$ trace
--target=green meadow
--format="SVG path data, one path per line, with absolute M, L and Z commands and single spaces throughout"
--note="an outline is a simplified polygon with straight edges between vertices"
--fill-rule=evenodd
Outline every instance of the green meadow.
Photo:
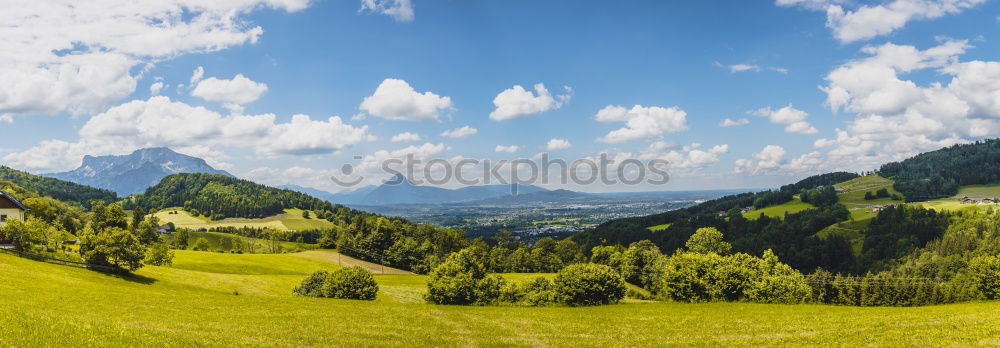
M 283 214 L 258 219 L 238 218 L 230 218 L 214 221 L 202 216 L 193 216 L 181 208 L 168 208 L 154 214 L 163 224 L 171 222 L 177 227 L 192 229 L 220 227 L 233 227 L 270 228 L 283 231 L 290 230 L 308 230 L 329 228 L 334 225 L 329 221 L 312 216 L 308 219 L 302 216 L 303 211 L 299 209 L 285 209 Z
M 809 209 L 814 208 L 814 206 L 808 203 L 802 202 L 797 196 L 790 201 L 782 204 L 781 204 L 753 210 L 744 213 L 743 216 L 748 219 L 757 219 L 762 214 L 769 217 L 783 217 L 786 213 L 789 214 L 800 212 Z
M 291 296 L 291 289 L 311 271 L 338 268 L 330 251 L 310 251 L 296 254 L 242 255 L 179 251 L 173 267 L 146 267 L 131 276 L 111 276 L 79 268 L 38 262 L 0 253 L 0 302 L 0 346 L 388 346 L 569 346 L 762 345 L 845 345 L 857 346 L 1000 345 L 1000 301 L 911 308 L 873 308 L 808 305 L 773 305 L 738 303 L 695 304 L 629 301 L 618 305 L 579 308 L 563 307 L 473 307 L 428 305 L 421 300 L 426 277 L 413 275 L 375 275 L 381 289 L 376 301 L 340 300 Z M 526 280 L 538 275 L 505 275 L 513 281 Z

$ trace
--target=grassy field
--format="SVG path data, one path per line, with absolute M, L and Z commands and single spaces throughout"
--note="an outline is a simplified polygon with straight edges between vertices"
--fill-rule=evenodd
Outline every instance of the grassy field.
M 995 198 L 1000 197 L 1000 185 L 972 185 L 959 188 L 959 193 L 952 197 L 924 202 L 916 203 L 926 208 L 953 211 L 966 211 L 982 209 L 996 208 L 1000 208 L 1000 205 L 994 204 L 962 204 L 957 200 L 964 197 L 977 198 Z
M 660 224 L 662 225 L 658 225 L 647 227 L 647 229 L 654 232 L 661 231 L 666 229 L 671 225 L 669 224 Z
M 539 308 L 437 306 L 420 303 L 426 277 L 407 275 L 376 275 L 381 289 L 377 300 L 372 302 L 294 297 L 289 292 L 305 275 L 317 269 L 335 269 L 338 265 L 303 255 L 311 253 L 274 255 L 236 255 L 179 251 L 175 267 L 147 267 L 130 277 L 111 276 L 78 268 L 36 262 L 0 253 L 0 302 L 0 345 L 7 346 L 365 346 L 616 346 L 711 345 L 906 345 L 910 346 L 949 345 L 1000 345 L 1000 301 L 915 308 L 865 308 L 811 305 L 768 305 L 733 303 L 686 304 L 672 303 L 634 303 L 588 308 L 547 307 Z M 508 276 L 528 279 L 535 275 Z
M 163 223 L 173 222 L 176 227 L 182 227 L 192 229 L 220 227 L 246 227 L 259 228 L 266 227 L 281 230 L 302 230 L 321 229 L 333 227 L 333 223 L 323 219 L 318 219 L 314 217 L 307 219 L 302 216 L 302 210 L 296 209 L 286 209 L 283 214 L 260 219 L 230 218 L 217 221 L 212 221 L 206 217 L 194 216 L 180 208 L 169 208 L 158 212 L 154 215 Z
M 873 218 L 877 214 L 868 209 L 864 208 L 868 206 L 891 204 L 901 204 L 906 200 L 893 200 L 890 198 L 882 198 L 871 200 L 864 200 L 866 192 L 872 192 L 872 194 L 881 189 L 886 189 L 890 195 L 894 194 L 903 197 L 905 196 L 892 188 L 894 181 L 882 177 L 877 174 L 872 174 L 857 178 L 835 185 L 843 190 L 838 193 L 838 202 L 844 205 L 851 213 L 852 219 L 856 221 Z
M 188 249 L 193 248 L 196 240 L 203 237 L 208 243 L 209 246 L 208 251 L 222 251 L 227 252 L 231 250 L 222 246 L 225 242 L 222 240 L 228 240 L 228 246 L 238 245 L 243 241 L 244 237 L 233 234 L 217 232 L 189 232 L 189 238 Z M 283 242 L 279 242 L 283 252 L 295 252 L 305 250 L 316 249 L 318 245 L 292 242 Z M 252 238 L 254 242 L 254 253 L 269 253 L 271 251 L 268 245 L 268 241 Z
M 743 214 L 744 217 L 748 219 L 757 219 L 762 214 L 769 217 L 783 217 L 786 213 L 790 214 L 813 208 L 813 205 L 802 202 L 797 196 L 792 200 L 782 204 L 749 211 Z

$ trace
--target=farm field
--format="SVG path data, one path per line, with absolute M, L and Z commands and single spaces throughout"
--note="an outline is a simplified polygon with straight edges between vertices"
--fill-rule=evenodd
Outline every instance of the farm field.
M 334 224 L 326 220 L 314 218 L 307 219 L 302 216 L 303 211 L 299 209 L 285 209 L 285 213 L 260 219 L 230 218 L 214 221 L 206 217 L 194 216 L 180 208 L 168 208 L 154 214 L 164 224 L 170 222 L 174 223 L 176 227 L 182 227 L 190 229 L 221 227 L 233 227 L 270 228 L 283 231 L 292 230 L 306 230 L 330 228 Z
M 664 224 L 647 227 L 647 229 L 654 232 L 661 231 L 666 229 L 670 226 L 669 222 L 668 224 Z
M 954 211 L 967 211 L 992 208 L 1000 208 L 999 204 L 963 204 L 957 200 L 964 197 L 977 198 L 995 198 L 1000 197 L 1000 185 L 972 185 L 961 187 L 958 194 L 952 197 L 923 202 L 915 203 L 927 208 Z
M 748 219 L 757 219 L 762 214 L 769 217 L 783 217 L 786 213 L 790 214 L 813 208 L 815 207 L 808 203 L 804 203 L 797 196 L 790 201 L 782 204 L 753 210 L 743 213 L 743 216 Z
M 886 189 L 890 195 L 896 195 L 900 197 L 904 197 L 902 194 L 892 188 L 894 181 L 882 177 L 877 174 L 871 174 L 869 175 L 857 178 L 835 185 L 842 190 L 838 194 L 838 202 L 844 205 L 851 213 L 852 219 L 856 221 L 869 219 L 875 217 L 876 213 L 864 208 L 869 206 L 891 204 L 902 204 L 906 200 L 893 200 L 890 198 L 881 198 L 870 200 L 864 200 L 866 192 L 871 192 L 874 194 L 877 190 Z
M 275 255 L 240 255 L 179 251 L 173 267 L 147 267 L 128 277 L 106 275 L 88 270 L 33 261 L 0 253 L 0 273 L 5 274 L 0 286 L 0 344 L 7 346 L 96 346 L 119 345 L 297 346 L 320 345 L 355 346 L 425 346 L 458 345 L 555 346 L 772 345 L 1000 345 L 1000 301 L 913 308 L 869 308 L 811 305 L 775 305 L 732 303 L 685 304 L 677 303 L 631 303 L 589 308 L 545 307 L 540 308 L 439 306 L 420 303 L 425 277 L 408 275 L 376 275 L 381 290 L 375 302 L 294 297 L 290 291 L 309 271 L 339 267 L 322 259 L 306 257 L 323 251 Z M 535 275 L 507 275 L 513 279 L 529 279 Z

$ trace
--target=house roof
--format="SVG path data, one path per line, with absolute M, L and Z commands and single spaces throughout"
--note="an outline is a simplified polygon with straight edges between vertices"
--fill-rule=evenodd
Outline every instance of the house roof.
M 25 205 L 20 202 L 15 198 L 4 190 L 0 190 L 0 198 L 3 198 L 8 200 L 21 209 L 26 211 L 29 210 Z

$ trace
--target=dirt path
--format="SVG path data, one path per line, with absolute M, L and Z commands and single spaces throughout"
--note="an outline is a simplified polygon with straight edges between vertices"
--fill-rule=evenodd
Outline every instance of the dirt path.
M 344 266 L 359 266 L 374 274 L 414 275 L 414 273 L 374 263 L 361 260 L 329 250 L 313 250 L 293 254 L 296 256 L 313 260 L 327 262 Z

